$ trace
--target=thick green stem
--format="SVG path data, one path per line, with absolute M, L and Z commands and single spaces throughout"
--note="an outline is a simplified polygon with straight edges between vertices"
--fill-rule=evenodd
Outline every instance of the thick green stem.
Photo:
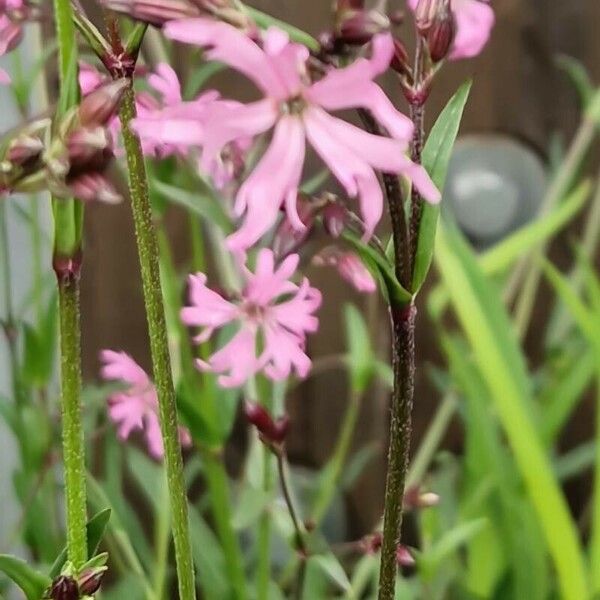
M 408 463 L 412 426 L 412 409 L 414 390 L 414 372 L 415 368 L 414 339 L 416 308 L 412 305 L 406 307 L 391 307 L 391 312 L 393 343 L 393 358 L 394 388 L 392 396 L 391 409 L 390 439 L 385 497 L 384 520 L 378 600 L 393 600 L 395 596 L 395 587 L 397 567 L 396 552 L 401 538 L 402 506 Z
M 196 596 L 190 540 L 186 491 L 183 470 L 183 463 L 178 433 L 177 412 L 171 369 L 164 308 L 160 280 L 158 243 L 149 198 L 146 171 L 140 142 L 129 126 L 136 115 L 134 92 L 131 87 L 125 92 L 120 111 L 120 117 L 127 160 L 130 192 L 141 271 L 151 350 L 154 378 L 158 396 L 161 427 L 165 450 L 165 463 L 172 514 L 172 526 L 177 567 L 180 600 L 193 600 Z
M 79 290 L 83 212 L 81 204 L 75 200 L 54 200 L 53 205 L 55 234 L 54 245 L 54 266 L 58 282 L 61 361 L 61 392 L 62 426 L 65 479 L 67 542 L 69 560 L 78 568 L 87 561 L 85 449 L 80 401 L 81 393 L 81 364 Z M 54 0 L 54 7 L 59 59 L 59 73 L 61 98 L 58 117 L 77 102 L 78 91 L 77 80 L 77 50 L 72 12 L 70 0 Z
M 592 527 L 590 545 L 590 560 L 592 584 L 592 591 L 595 597 L 600 594 L 600 571 L 598 568 L 600 557 L 600 370 L 598 371 L 596 385 L 596 451 L 593 498 L 592 517 Z
M 78 568 L 87 561 L 85 462 L 84 439 L 80 401 L 81 381 L 80 358 L 81 353 L 80 342 L 79 283 L 79 274 L 58 274 L 61 361 L 63 453 L 65 480 L 68 558 Z

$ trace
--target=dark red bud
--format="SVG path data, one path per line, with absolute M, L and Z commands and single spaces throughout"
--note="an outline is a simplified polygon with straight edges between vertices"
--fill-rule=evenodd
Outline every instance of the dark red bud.
M 78 600 L 80 596 L 78 584 L 73 578 L 66 576 L 60 576 L 54 580 L 48 593 L 49 597 L 53 600 Z
M 389 19 L 379 11 L 373 10 L 368 11 L 364 10 L 353 10 L 344 12 L 339 15 L 337 26 L 336 37 L 340 42 L 351 45 L 361 46 L 368 43 L 375 35 L 389 29 L 390 25 Z
M 362 549 L 365 554 L 371 555 L 375 554 L 380 550 L 382 545 L 383 537 L 381 532 L 377 532 L 373 534 L 366 536 L 362 539 L 360 544 Z
M 255 426 L 263 440 L 268 443 L 277 444 L 281 444 L 285 439 L 289 430 L 289 417 L 286 415 L 274 420 L 265 408 L 256 403 L 250 402 L 246 402 L 244 408 L 245 416 L 250 423 Z
M 59 282 L 67 283 L 79 279 L 81 271 L 82 259 L 82 253 L 80 249 L 71 257 L 55 255 L 53 258 L 53 269 Z
M 99 569 L 89 569 L 81 574 L 78 581 L 80 592 L 83 595 L 92 596 L 99 590 L 106 571 L 106 567 Z
M 78 199 L 84 202 L 100 202 L 108 204 L 117 204 L 122 201 L 122 197 L 115 189 L 108 179 L 98 172 L 82 173 L 68 182 L 68 186 L 74 196 Z
M 403 42 L 397 38 L 394 38 L 394 53 L 390 67 L 400 75 L 412 77 L 412 69 L 410 65 L 410 59 L 406 48 Z
M 323 216 L 323 224 L 325 229 L 329 235 L 335 238 L 339 238 L 344 231 L 346 226 L 348 217 L 347 210 L 341 205 L 337 203 L 331 203 L 324 209 Z
M 452 46 L 454 40 L 456 28 L 455 23 L 454 16 L 449 7 L 449 5 L 441 10 L 434 22 L 427 35 L 427 43 L 431 60 L 435 63 L 444 59 L 448 54 Z

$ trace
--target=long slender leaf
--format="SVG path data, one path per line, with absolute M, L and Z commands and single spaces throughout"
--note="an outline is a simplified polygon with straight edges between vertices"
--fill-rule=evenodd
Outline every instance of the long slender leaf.
M 541 442 L 528 406 L 531 402 L 528 387 L 523 381 L 522 373 L 515 372 L 514 365 L 521 362 L 519 349 L 498 296 L 481 271 L 476 259 L 456 230 L 444 227 L 439 231 L 436 257 L 438 266 L 448 289 L 454 310 L 475 354 L 475 359 L 489 390 L 546 539 L 557 571 L 563 599 L 574 600 L 588 597 L 587 575 L 578 533 Z
M 50 578 L 34 570 L 24 561 L 16 557 L 8 555 L 0 555 L 0 571 L 4 572 L 14 583 L 20 587 L 28 600 L 40 600 L 51 582 Z
M 462 85 L 448 103 L 438 118 L 431 131 L 423 150 L 422 159 L 423 165 L 440 191 L 443 190 L 452 151 L 458 132 L 463 113 L 470 91 L 472 83 L 469 81 Z M 435 239 L 440 207 L 424 203 L 419 232 L 412 279 L 412 292 L 418 292 L 425 280 L 431 265 L 435 244 Z

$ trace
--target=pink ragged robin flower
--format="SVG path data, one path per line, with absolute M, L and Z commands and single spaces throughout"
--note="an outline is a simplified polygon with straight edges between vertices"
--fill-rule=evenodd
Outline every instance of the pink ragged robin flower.
M 321 293 L 310 285 L 306 278 L 298 285 L 289 280 L 298 266 L 299 258 L 296 254 L 289 255 L 277 266 L 272 250 L 262 249 L 258 254 L 254 273 L 244 268 L 245 285 L 240 298 L 235 300 L 227 300 L 206 285 L 207 278 L 202 272 L 189 277 L 189 306 L 182 308 L 181 319 L 187 326 L 201 328 L 194 341 L 201 343 L 208 340 L 216 330 L 231 324 L 236 325 L 236 331 L 230 341 L 217 351 L 206 361 L 198 360 L 197 364 L 200 370 L 213 372 L 219 374 L 219 383 L 224 387 L 236 387 L 241 385 L 257 372 L 262 371 L 273 380 L 286 379 L 294 370 L 299 377 L 306 377 L 312 364 L 305 352 L 306 335 L 317 330 L 318 320 L 314 313 L 321 304 Z
M 272 27 L 265 33 L 261 45 L 239 30 L 224 23 L 204 18 L 167 22 L 163 29 L 168 38 L 204 47 L 206 58 L 225 63 L 251 79 L 265 96 L 260 101 L 234 106 L 216 104 L 204 120 L 202 160 L 210 163 L 230 142 L 243 138 L 254 138 L 273 129 L 272 141 L 262 158 L 237 193 L 234 209 L 236 216 L 244 218 L 240 229 L 228 238 L 228 247 L 233 251 L 243 251 L 257 242 L 275 223 L 283 205 L 292 224 L 300 231 L 304 227 L 295 205 L 304 163 L 307 141 L 314 148 L 346 190 L 349 196 L 358 198 L 368 237 L 372 232 L 383 214 L 383 194 L 374 169 L 408 176 L 427 201 L 439 202 L 440 194 L 423 168 L 411 162 L 406 154 L 413 130 L 412 122 L 396 110 L 374 79 L 388 68 L 394 51 L 392 38 L 387 33 L 373 36 L 371 59 L 361 58 L 345 68 L 329 70 L 319 81 L 311 81 L 307 65 L 309 53 L 306 47 L 291 42 L 283 31 Z M 372 135 L 328 113 L 349 108 L 368 108 L 391 137 Z
M 117 427 L 119 438 L 126 441 L 134 430 L 142 430 L 145 435 L 149 453 L 156 459 L 162 459 L 164 455 L 164 449 L 158 414 L 158 402 L 156 390 L 152 382 L 144 370 L 126 353 L 109 350 L 104 350 L 99 354 L 102 362 L 101 374 L 102 378 L 108 381 L 117 381 L 127 385 L 126 389 L 112 393 L 108 399 L 110 417 Z M 189 446 L 191 442 L 190 434 L 186 428 L 180 426 L 179 431 L 180 442 L 184 446 Z

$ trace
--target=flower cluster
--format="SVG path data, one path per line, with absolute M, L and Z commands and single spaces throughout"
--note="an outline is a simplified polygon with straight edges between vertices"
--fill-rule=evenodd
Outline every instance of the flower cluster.
M 124 79 L 102 85 L 84 99 L 79 106 L 72 109 L 57 123 L 53 124 L 49 117 L 35 120 L 9 135 L 0 146 L 4 149 L 0 155 L 0 192 L 31 192 L 48 190 L 57 198 L 68 198 L 74 196 L 83 201 L 99 201 L 114 203 L 119 201 L 120 197 L 104 174 L 113 157 L 112 140 L 108 125 L 113 118 L 127 83 Z

